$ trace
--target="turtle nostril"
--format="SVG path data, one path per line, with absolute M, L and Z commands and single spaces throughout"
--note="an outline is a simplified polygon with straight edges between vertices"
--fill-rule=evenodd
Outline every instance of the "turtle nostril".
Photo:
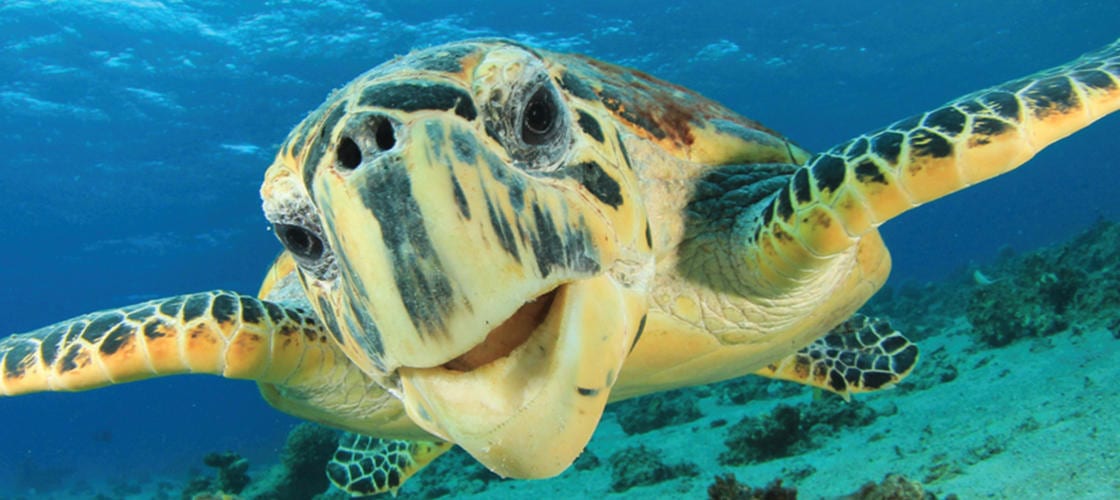
M 396 138 L 393 124 L 388 120 L 382 119 L 384 120 L 379 120 L 375 127 L 374 133 L 377 146 L 381 151 L 386 151 L 394 147 Z
M 336 149 L 336 154 L 339 166 L 348 170 L 356 169 L 361 164 L 362 158 L 362 154 L 360 149 L 356 143 L 349 137 L 342 137 L 339 142 Z

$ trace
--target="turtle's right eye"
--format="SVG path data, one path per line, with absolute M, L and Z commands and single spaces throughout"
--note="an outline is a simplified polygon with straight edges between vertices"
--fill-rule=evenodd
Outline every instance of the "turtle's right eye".
M 324 245 L 322 240 L 308 229 L 300 226 L 288 224 L 274 224 L 275 233 L 285 247 L 298 260 L 306 262 L 313 262 L 321 258 L 324 252 Z
M 543 86 L 530 98 L 522 112 L 521 127 L 521 138 L 527 145 L 539 145 L 546 144 L 555 134 L 559 112 L 555 96 L 549 87 Z

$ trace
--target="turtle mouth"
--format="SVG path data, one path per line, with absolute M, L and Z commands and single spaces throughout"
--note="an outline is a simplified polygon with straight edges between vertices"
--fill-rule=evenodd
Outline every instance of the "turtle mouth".
M 469 372 L 505 357 L 524 344 L 545 321 L 552 308 L 556 296 L 561 287 L 557 287 L 528 301 L 488 334 L 484 341 L 463 354 L 442 365 L 446 369 L 459 372 Z
M 413 421 L 431 434 L 456 443 L 499 475 L 523 478 L 551 477 L 565 470 L 585 447 L 596 427 L 634 335 L 644 302 L 607 276 L 603 275 L 566 282 L 527 301 L 489 332 L 485 340 L 458 357 L 431 368 L 398 368 L 402 402 Z

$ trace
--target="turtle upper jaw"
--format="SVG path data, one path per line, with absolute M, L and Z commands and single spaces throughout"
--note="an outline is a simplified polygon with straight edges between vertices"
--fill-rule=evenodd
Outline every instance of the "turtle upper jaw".
M 563 284 L 521 307 L 512 317 L 490 333 L 487 343 L 437 368 L 399 368 L 403 402 L 413 420 L 428 431 L 457 443 L 490 469 L 503 476 L 523 478 L 550 477 L 560 473 L 571 464 L 587 444 L 600 419 L 611 388 L 637 332 L 645 300 L 604 275 Z M 510 350 L 504 350 L 518 340 L 522 341 Z

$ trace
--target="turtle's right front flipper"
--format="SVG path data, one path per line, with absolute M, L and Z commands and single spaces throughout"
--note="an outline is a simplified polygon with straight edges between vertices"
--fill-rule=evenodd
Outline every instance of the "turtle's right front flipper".
M 232 292 L 214 291 L 154 300 L 131 306 L 88 314 L 33 331 L 0 339 L 0 395 L 8 396 L 43 391 L 80 391 L 128 381 L 182 373 L 202 373 L 281 384 L 299 376 L 308 359 L 314 357 L 318 367 L 345 364 L 344 360 L 327 360 L 323 358 L 342 355 L 332 344 L 327 332 L 310 311 L 289 307 Z
M 1014 169 L 1051 144 L 1120 109 L 1120 40 L 1105 48 L 1063 65 L 961 97 L 929 112 L 922 113 L 852 139 L 816 156 L 795 172 L 766 207 L 745 213 L 752 223 L 741 225 L 746 252 L 741 256 L 750 274 L 744 278 L 759 293 L 779 294 L 831 264 L 831 258 L 852 249 L 886 221 L 910 209 Z M 872 252 L 875 260 L 881 260 L 882 252 Z M 882 246 L 873 241 L 867 248 Z

